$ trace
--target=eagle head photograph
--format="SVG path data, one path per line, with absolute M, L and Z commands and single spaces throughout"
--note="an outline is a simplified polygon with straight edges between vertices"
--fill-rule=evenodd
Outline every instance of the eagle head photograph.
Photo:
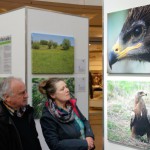
M 147 6 L 142 6 L 116 12 L 110 13 L 108 15 L 108 23 L 107 30 L 108 28 L 107 37 L 108 43 L 107 47 L 108 51 L 108 73 L 150 73 L 150 5 L 145 5 Z
M 149 82 L 145 81 L 122 81 L 114 80 L 116 81 L 108 80 L 107 83 L 107 126 L 108 140 L 117 143 L 142 149 L 149 150 L 150 148 L 150 80 Z

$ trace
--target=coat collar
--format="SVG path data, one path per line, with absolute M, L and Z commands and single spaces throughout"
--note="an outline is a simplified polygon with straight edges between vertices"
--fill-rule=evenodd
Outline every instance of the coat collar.
M 6 124 L 10 124 L 10 117 L 11 113 L 9 111 L 3 103 L 4 102 L 0 101 L 0 122 L 2 122 Z M 26 112 L 24 113 L 29 113 L 33 112 L 33 108 L 28 105 L 26 107 Z
M 78 99 L 73 99 L 75 98 L 69 100 L 69 101 L 72 106 L 72 108 L 75 114 L 80 118 L 80 116 L 78 112 L 76 104 L 77 100 Z

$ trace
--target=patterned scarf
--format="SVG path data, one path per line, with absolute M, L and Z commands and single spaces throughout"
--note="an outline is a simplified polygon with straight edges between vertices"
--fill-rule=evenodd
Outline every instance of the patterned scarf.
M 48 109 L 53 116 L 59 121 L 63 123 L 67 123 L 74 120 L 74 113 L 71 105 L 69 101 L 66 103 L 66 106 L 67 110 L 65 110 L 61 108 L 59 108 L 50 98 L 48 101 Z

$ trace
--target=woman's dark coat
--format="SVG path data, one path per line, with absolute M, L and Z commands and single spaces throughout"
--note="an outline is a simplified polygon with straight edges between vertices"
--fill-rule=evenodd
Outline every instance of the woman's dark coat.
M 62 123 L 52 116 L 46 105 L 43 110 L 43 113 L 41 118 L 40 121 L 43 133 L 44 136 L 47 144 L 50 149 L 51 150 L 88 150 L 88 145 L 86 140 L 84 140 L 80 139 L 80 131 L 78 131 L 75 127 L 74 121 L 67 123 Z M 91 128 L 89 123 L 86 119 L 81 113 L 76 105 L 75 105 L 73 110 L 79 117 L 83 122 L 85 126 L 85 137 L 92 137 L 94 140 L 94 136 Z

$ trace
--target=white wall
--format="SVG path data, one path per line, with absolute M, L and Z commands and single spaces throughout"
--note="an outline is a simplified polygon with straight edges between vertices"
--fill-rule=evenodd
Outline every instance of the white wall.
M 77 104 L 79 108 L 88 120 L 88 60 L 88 52 L 89 26 L 89 22 L 88 18 L 81 17 L 77 16 L 44 10 L 26 7 L 0 15 L 0 21 L 1 19 L 0 28 L 0 37 L 5 36 L 11 36 L 11 52 L 12 72 L 8 74 L 0 74 L 0 77 L 15 76 L 22 78 L 27 84 L 27 88 L 29 96 L 28 102 L 32 106 L 32 78 L 35 77 L 41 78 L 41 77 L 45 78 L 52 77 L 62 77 L 60 78 L 75 77 L 75 96 L 77 99 Z M 74 37 L 75 42 L 74 51 L 74 74 L 59 74 L 55 75 L 45 74 L 32 74 L 31 57 L 31 33 L 41 33 L 46 34 L 61 35 L 65 36 Z M 39 135 L 39 137 L 43 150 L 47 150 L 49 149 L 43 137 L 39 120 L 35 120 L 37 128 Z M 85 71 L 79 73 L 78 68 L 82 59 L 85 62 L 84 67 Z M 78 91 L 78 87 L 80 83 L 77 81 L 84 79 L 83 85 L 85 89 L 82 91 Z
M 21 78 L 25 81 L 25 76 L 26 72 L 25 65 L 25 54 L 26 56 L 25 49 L 25 9 L 20 9 L 22 10 L 18 10 L 3 14 L 0 15 L 0 37 L 7 36 L 11 36 L 11 67 L 12 72 L 8 74 L 0 74 L 0 77 L 15 76 Z
M 129 147 L 118 144 L 113 143 L 107 140 L 107 80 L 109 80 L 121 78 L 123 79 L 128 78 L 128 76 L 126 77 L 122 75 L 121 77 L 115 76 L 109 76 L 107 73 L 107 13 L 113 12 L 121 10 L 123 10 L 139 6 L 144 5 L 150 4 L 150 1 L 148 0 L 137 0 L 139 1 L 131 0 L 111 0 L 113 1 L 108 0 L 104 0 L 104 33 L 104 90 L 105 88 L 104 93 L 104 149 L 107 150 L 133 150 L 134 148 Z M 129 79 L 134 79 L 134 77 Z
M 89 23 L 87 18 L 79 17 L 61 13 L 43 10 L 39 9 L 27 8 L 26 11 L 27 12 L 26 17 L 27 33 L 26 31 L 27 37 L 27 45 L 28 57 L 27 55 L 28 61 L 27 59 L 28 72 L 27 77 L 28 75 L 28 84 L 29 96 L 31 100 L 32 96 L 32 84 L 31 82 L 33 77 L 39 77 L 37 78 L 45 77 L 43 78 L 54 77 L 59 77 L 63 78 L 68 77 L 74 77 L 75 79 L 75 86 L 77 89 L 78 80 L 84 78 L 85 80 L 84 84 L 85 90 L 86 91 L 80 92 L 75 91 L 75 95 L 77 99 L 77 104 L 84 115 L 88 118 L 88 25 Z M 56 75 L 50 74 L 32 74 L 31 63 L 31 34 L 33 33 L 40 33 L 45 34 L 60 35 L 74 37 L 75 42 L 74 51 L 74 60 L 75 64 L 74 68 L 75 72 L 72 74 L 54 74 Z M 41 129 L 39 122 L 39 120 L 36 120 L 37 126 L 38 131 L 43 150 L 48 150 L 48 148 L 46 144 L 42 134 Z M 79 63 L 80 60 L 85 60 L 85 72 L 80 74 L 77 70 Z M 30 105 L 32 102 L 30 101 Z

